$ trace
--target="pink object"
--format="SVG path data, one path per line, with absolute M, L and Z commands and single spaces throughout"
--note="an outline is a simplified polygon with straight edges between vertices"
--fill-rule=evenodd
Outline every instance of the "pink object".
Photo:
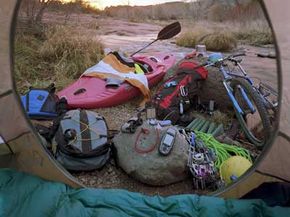
M 90 109 L 95 108 L 110 107 L 118 105 L 124 103 L 129 100 L 141 94 L 138 88 L 135 87 L 124 81 L 119 87 L 115 88 L 110 87 L 106 87 L 106 81 L 102 79 L 94 77 L 82 77 L 61 91 L 56 94 L 60 97 L 65 97 L 67 101 L 70 108 L 81 108 Z M 132 58 L 137 62 L 149 66 L 149 72 L 145 74 L 148 80 L 149 88 L 155 85 L 161 81 L 169 68 L 170 68 L 174 65 L 176 60 L 174 55 L 170 54 L 157 54 L 150 56 L 140 55 L 136 55 Z

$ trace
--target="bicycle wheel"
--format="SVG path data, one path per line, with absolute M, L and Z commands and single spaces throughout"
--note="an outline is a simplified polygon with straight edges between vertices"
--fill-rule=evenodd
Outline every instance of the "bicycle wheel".
M 241 108 L 244 113 L 243 115 L 238 112 L 236 108 L 235 109 L 236 116 L 241 126 L 241 127 L 249 141 L 251 142 L 259 148 L 262 148 L 271 136 L 272 130 L 270 119 L 261 97 L 257 92 L 246 80 L 239 78 L 234 78 L 231 82 L 231 86 L 233 90 L 234 95 Z M 244 97 L 242 97 L 241 88 L 244 90 L 247 96 L 255 109 L 255 112 L 253 113 L 246 102 Z

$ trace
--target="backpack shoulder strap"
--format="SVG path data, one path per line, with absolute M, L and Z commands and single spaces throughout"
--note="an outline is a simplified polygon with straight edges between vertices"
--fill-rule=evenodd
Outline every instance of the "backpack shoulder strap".
M 56 90 L 55 84 L 53 83 L 50 84 L 50 85 L 44 88 L 40 88 L 31 86 L 29 87 L 29 91 L 27 92 L 30 92 L 32 90 L 42 90 L 47 91 L 52 94 L 54 94 Z
M 88 121 L 88 116 L 86 110 L 80 110 L 80 121 L 81 119 L 80 125 L 80 129 L 82 141 L 82 149 L 84 153 L 88 153 L 92 150 L 91 137 L 90 130 L 88 130 L 89 120 Z
M 54 94 L 56 90 L 55 84 L 53 83 L 52 83 L 46 88 L 45 88 L 49 93 Z

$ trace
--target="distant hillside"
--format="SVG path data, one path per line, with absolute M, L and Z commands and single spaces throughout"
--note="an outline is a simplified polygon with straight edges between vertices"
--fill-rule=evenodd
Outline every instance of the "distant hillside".
M 250 19 L 260 19 L 263 15 L 261 8 L 257 0 L 197 0 L 199 1 L 185 2 L 179 1 L 167 3 L 160 4 L 151 6 L 117 6 L 109 7 L 105 8 L 104 13 L 108 16 L 128 19 L 133 21 L 135 20 L 137 21 L 146 19 L 157 20 L 182 19 L 188 19 L 188 18 L 197 20 L 204 19 L 208 19 L 216 21 Z

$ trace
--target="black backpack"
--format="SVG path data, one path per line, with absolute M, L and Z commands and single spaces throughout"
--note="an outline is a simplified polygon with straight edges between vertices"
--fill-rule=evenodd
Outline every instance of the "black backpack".
M 97 113 L 85 110 L 72 110 L 65 113 L 59 121 L 58 125 L 59 125 L 53 140 L 52 150 L 58 162 L 62 164 L 66 169 L 74 171 L 89 171 L 103 167 L 109 158 L 111 149 L 108 140 L 108 132 L 107 125 L 104 118 Z
M 151 103 L 156 109 L 156 114 L 158 119 L 162 120 L 163 119 L 171 120 L 173 125 L 174 124 L 178 123 L 183 114 L 197 101 L 197 96 L 199 89 L 199 81 L 206 79 L 208 74 L 207 70 L 202 67 L 198 67 L 198 63 L 191 60 L 183 60 L 179 65 L 176 71 L 175 75 L 166 80 L 163 84 L 158 90 L 154 96 Z

